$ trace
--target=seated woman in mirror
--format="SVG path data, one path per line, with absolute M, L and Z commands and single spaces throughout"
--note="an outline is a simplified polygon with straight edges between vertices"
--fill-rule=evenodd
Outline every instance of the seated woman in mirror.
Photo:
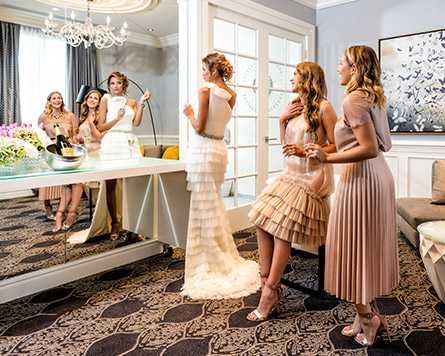
M 60 93 L 55 91 L 50 93 L 47 98 L 47 102 L 45 107 L 45 111 L 39 116 L 38 123 L 39 125 L 43 123 L 44 127 L 43 128 L 46 133 L 54 143 L 56 136 L 54 128 L 54 124 L 58 124 L 62 132 L 70 142 L 77 143 L 78 125 L 73 113 L 65 109 L 64 101 Z M 50 202 L 51 199 L 57 199 L 61 197 L 63 188 L 62 186 L 55 186 L 51 187 L 39 188 L 39 199 L 44 201 L 47 219 L 56 220 Z M 57 218 L 61 219 L 61 213 Z
M 100 132 L 97 128 L 99 105 L 101 98 L 100 92 L 96 90 L 92 90 L 85 96 L 81 107 L 81 111 L 79 119 L 79 141 L 87 144 L 88 155 L 98 155 L 101 141 L 106 132 Z M 99 188 L 99 182 L 89 182 L 84 184 L 73 184 L 66 187 L 62 185 L 62 193 L 59 206 L 56 217 L 56 227 L 51 231 L 55 232 L 69 229 L 77 221 L 78 213 L 78 208 L 83 192 L 83 186 L 90 188 Z M 64 223 L 63 221 L 68 204 L 70 207 Z

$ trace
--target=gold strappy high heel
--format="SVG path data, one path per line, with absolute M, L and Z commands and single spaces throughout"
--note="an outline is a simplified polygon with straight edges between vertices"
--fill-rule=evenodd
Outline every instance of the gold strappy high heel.
M 65 217 L 65 213 L 62 211 L 57 211 L 55 219 L 56 225 L 52 230 L 54 233 L 59 231 L 63 228 L 63 224 Z
M 62 230 L 67 230 L 69 229 L 77 222 L 78 218 L 78 214 L 75 210 L 74 212 L 69 211 L 65 222 L 63 225 Z
M 364 331 L 355 336 L 355 341 L 356 341 L 363 346 L 370 347 L 374 345 L 376 340 L 378 336 L 382 331 L 386 331 L 387 336 L 389 340 L 390 343 L 391 341 L 387 325 L 387 320 L 377 312 L 373 310 L 369 313 L 364 313 L 366 314 L 359 313 L 360 318 L 365 318 L 370 320 L 374 318 L 374 316 L 377 316 L 380 322 L 375 333 L 374 339 L 372 341 L 367 339 L 365 335 Z
M 269 283 L 266 281 L 263 287 L 267 287 L 274 291 L 278 292 L 277 293 L 278 300 L 277 301 L 272 307 L 270 311 L 267 316 L 264 317 L 257 309 L 247 315 L 247 319 L 251 321 L 259 322 L 267 319 L 270 314 L 276 309 L 279 312 L 278 306 L 281 301 L 282 297 L 282 293 L 281 284 L 273 285 Z M 256 319 L 252 317 L 252 314 L 255 315 Z
M 357 313 L 353 324 L 344 327 L 341 332 L 342 335 L 350 337 L 354 337 L 360 333 L 361 329 L 360 318 L 358 313 Z M 370 302 L 371 310 L 379 314 L 379 310 L 375 299 Z
M 118 239 L 119 237 L 120 223 L 118 222 L 116 223 L 112 223 L 111 231 L 110 236 L 110 240 L 114 241 Z

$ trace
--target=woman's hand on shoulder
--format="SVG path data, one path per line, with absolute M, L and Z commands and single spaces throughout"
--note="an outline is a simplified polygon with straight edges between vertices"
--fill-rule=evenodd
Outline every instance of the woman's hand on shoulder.
M 280 117 L 280 122 L 284 123 L 288 121 L 290 119 L 299 115 L 303 112 L 304 108 L 304 104 L 300 102 L 296 102 L 289 105 Z
M 287 144 L 283 145 L 283 155 L 286 157 L 292 156 L 305 157 L 306 155 L 306 153 L 304 149 L 295 144 Z

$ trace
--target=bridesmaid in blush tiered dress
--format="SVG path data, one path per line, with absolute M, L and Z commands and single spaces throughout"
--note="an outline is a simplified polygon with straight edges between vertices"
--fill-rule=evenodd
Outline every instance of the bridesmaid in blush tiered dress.
M 311 150 L 309 156 L 325 163 L 344 163 L 341 174 L 328 227 L 326 250 L 325 289 L 340 298 L 356 303 L 357 314 L 353 325 L 345 327 L 342 331 L 343 335 L 355 337 L 356 341 L 365 346 L 373 346 L 380 331 L 387 330 L 387 321 L 379 313 L 375 298 L 390 291 L 399 281 L 395 190 L 393 177 L 382 153 L 392 148 L 385 107 L 386 100 L 380 79 L 381 71 L 377 56 L 372 48 L 365 46 L 354 46 L 347 49 L 342 56 L 338 70 L 340 77 L 340 84 L 346 86 L 346 96 L 343 102 L 343 115 L 338 121 L 335 127 L 335 139 L 338 153 L 326 154 L 320 147 L 313 144 L 306 145 L 304 149 Z
M 291 79 L 292 91 L 299 94 L 300 103 L 294 100 L 280 117 L 281 140 L 284 144 L 283 153 L 286 158 L 286 167 L 280 175 L 270 180 L 252 206 L 249 216 L 256 227 L 260 260 L 262 293 L 258 307 L 246 317 L 252 321 L 264 321 L 281 300 L 281 287 L 280 282 L 289 258 L 292 242 L 314 247 L 324 245 L 330 208 L 329 196 L 334 192 L 333 170 L 331 166 L 322 164 L 313 160 L 309 162 L 302 146 L 310 140 L 319 144 L 327 152 L 335 151 L 334 136 L 333 131 L 337 117 L 331 104 L 326 100 L 327 90 L 323 69 L 317 64 L 309 61 L 298 64 Z
M 188 188 L 191 192 L 191 197 L 186 251 L 185 280 L 181 294 L 194 299 L 213 299 L 236 298 L 248 295 L 257 291 L 260 285 L 258 266 L 257 262 L 244 260 L 238 253 L 231 231 L 221 192 L 221 186 L 224 180 L 227 162 L 227 147 L 224 141 L 224 133 L 231 116 L 236 99 L 236 93 L 226 85 L 226 81 L 232 76 L 233 68 L 223 55 L 216 53 L 208 54 L 202 61 L 205 85 L 199 91 L 199 112 L 196 120 L 192 107 L 187 103 L 183 112 L 189 119 L 196 134 L 191 140 L 187 154 L 186 165 Z

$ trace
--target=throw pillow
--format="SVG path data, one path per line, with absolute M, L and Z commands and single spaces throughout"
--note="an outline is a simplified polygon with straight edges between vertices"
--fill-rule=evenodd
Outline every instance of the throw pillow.
M 432 166 L 432 193 L 431 200 L 432 198 L 432 203 L 437 204 L 445 204 L 445 161 L 440 161 L 442 160 L 435 159 Z
M 178 160 L 179 158 L 179 145 L 174 145 L 176 146 L 169 147 L 166 149 L 162 157 L 164 159 Z

